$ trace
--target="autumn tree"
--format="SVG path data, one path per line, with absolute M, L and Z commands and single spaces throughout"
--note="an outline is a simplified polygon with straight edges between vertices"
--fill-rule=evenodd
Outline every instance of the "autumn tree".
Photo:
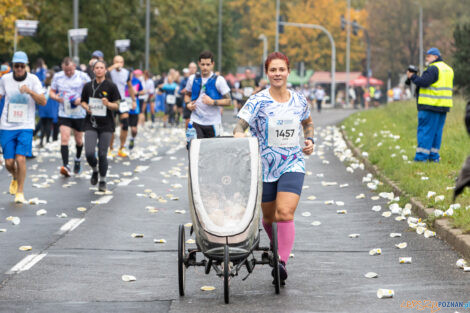
M 234 28 L 237 45 L 237 59 L 239 64 L 256 65 L 260 62 L 262 55 L 262 43 L 258 38 L 260 34 L 264 34 L 268 37 L 269 51 L 274 51 L 274 46 L 276 29 L 275 12 L 275 1 L 267 0 L 237 0 L 230 2 L 234 24 Z M 332 0 L 293 0 L 291 1 L 282 1 L 280 12 L 291 22 L 321 25 L 330 31 L 335 40 L 337 52 L 337 71 L 345 70 L 346 32 L 341 30 L 340 23 L 340 18 L 342 14 L 346 15 L 346 1 Z M 294 61 L 306 61 L 307 67 L 317 70 L 329 70 L 331 61 L 331 45 L 325 34 L 318 30 L 306 29 L 301 29 L 293 27 L 285 27 L 285 32 L 280 35 L 280 51 L 284 52 Z M 361 63 L 365 56 L 365 46 L 362 34 L 351 38 L 351 54 L 352 70 L 362 71 Z M 359 10 L 351 9 L 351 17 L 363 25 L 366 21 L 366 13 L 361 2 Z

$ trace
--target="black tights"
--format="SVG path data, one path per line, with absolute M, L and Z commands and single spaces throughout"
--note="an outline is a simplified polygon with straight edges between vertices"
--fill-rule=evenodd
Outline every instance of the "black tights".
M 86 158 L 89 165 L 95 170 L 97 166 L 98 162 L 95 155 L 96 151 L 96 147 L 98 143 L 99 172 L 101 177 L 106 177 L 108 166 L 107 155 L 108 149 L 110 145 L 112 134 L 112 132 L 99 132 L 95 130 L 86 130 L 85 133 L 85 148 Z
M 52 126 L 53 122 L 52 118 L 41 118 L 40 125 L 41 132 L 40 139 L 40 143 L 43 144 L 43 141 L 45 135 L 46 137 L 46 142 L 49 142 L 51 134 Z

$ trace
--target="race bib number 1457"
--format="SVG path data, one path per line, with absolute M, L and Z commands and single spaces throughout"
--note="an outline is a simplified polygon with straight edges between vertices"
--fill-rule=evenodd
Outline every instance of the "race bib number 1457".
M 272 147 L 293 147 L 299 145 L 299 121 L 293 119 L 273 118 L 269 118 L 268 125 L 268 145 Z

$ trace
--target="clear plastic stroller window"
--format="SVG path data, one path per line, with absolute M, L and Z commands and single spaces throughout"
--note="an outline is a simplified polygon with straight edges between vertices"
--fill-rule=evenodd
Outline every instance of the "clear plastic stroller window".
M 191 166 L 197 166 L 197 171 L 192 169 L 193 195 L 198 217 L 207 230 L 219 235 L 232 235 L 243 231 L 250 221 L 254 210 L 257 189 L 258 167 L 258 158 L 257 143 L 246 140 L 211 139 L 200 141 L 197 157 L 192 155 Z M 193 164 L 193 160 L 197 158 L 197 164 Z

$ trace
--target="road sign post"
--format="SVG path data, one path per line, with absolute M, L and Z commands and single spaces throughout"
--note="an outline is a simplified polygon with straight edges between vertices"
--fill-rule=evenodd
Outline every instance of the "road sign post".
M 34 36 L 36 33 L 39 21 L 35 20 L 16 20 L 15 23 L 14 47 L 14 52 L 16 52 L 17 48 L 17 39 L 18 35 L 23 36 Z

